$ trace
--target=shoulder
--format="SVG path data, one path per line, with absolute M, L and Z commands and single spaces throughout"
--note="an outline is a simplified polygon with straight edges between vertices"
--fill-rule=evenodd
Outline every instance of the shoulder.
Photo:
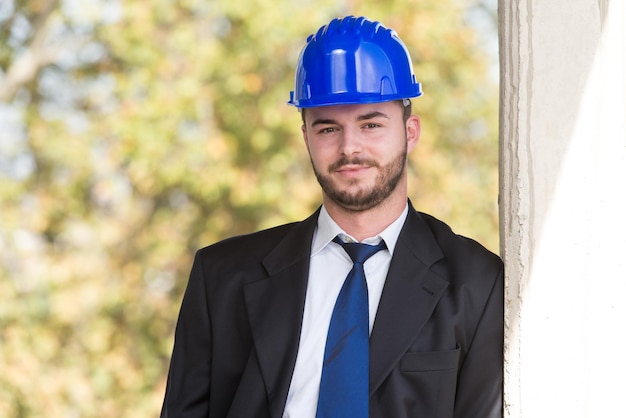
M 263 253 L 277 245 L 299 222 L 293 222 L 250 233 L 230 237 L 207 246 L 198 250 L 198 255 L 203 257 L 207 256 L 216 257 L 244 252 L 250 255 Z
M 474 252 L 478 254 L 482 254 L 486 257 L 500 259 L 497 255 L 485 248 L 482 244 L 471 238 L 455 233 L 453 229 L 446 223 L 438 219 L 431 215 L 420 212 L 418 213 L 427 224 L 438 242 L 448 250 L 467 251 Z
M 477 273 L 489 275 L 502 275 L 503 265 L 500 257 L 486 248 L 474 239 L 455 233 L 449 225 L 431 215 L 421 212 L 414 212 L 417 217 L 425 224 L 433 239 L 440 251 L 440 259 L 438 264 L 442 264 L 448 269 L 470 273 Z M 414 237 L 423 242 L 423 238 Z
M 196 253 L 191 272 L 190 281 L 196 280 L 204 283 L 206 288 L 225 297 L 223 292 L 237 291 L 244 282 L 252 281 L 266 277 L 267 271 L 262 262 L 269 254 L 298 223 L 290 223 L 251 233 L 230 237 L 199 249 Z
M 307 218 L 301 221 L 288 223 L 247 234 L 230 237 L 200 249 L 197 253 L 196 258 L 209 259 L 213 262 L 221 263 L 225 261 L 237 260 L 236 262 L 243 263 L 247 261 L 252 262 L 260 260 L 272 253 L 277 253 L 283 257 L 289 257 L 300 253 L 305 249 L 309 249 L 312 237 L 316 226 L 319 209 Z

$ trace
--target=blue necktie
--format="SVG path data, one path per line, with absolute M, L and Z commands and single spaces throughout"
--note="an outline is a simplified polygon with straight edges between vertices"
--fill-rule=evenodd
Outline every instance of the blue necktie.
M 333 241 L 341 245 L 355 264 L 345 280 L 336 302 L 329 327 L 325 350 L 316 418 L 367 418 L 369 403 L 369 320 L 368 293 L 363 264 L 370 257 L 386 247 L 384 240 L 375 246 L 357 243 L 344 243 L 337 236 Z

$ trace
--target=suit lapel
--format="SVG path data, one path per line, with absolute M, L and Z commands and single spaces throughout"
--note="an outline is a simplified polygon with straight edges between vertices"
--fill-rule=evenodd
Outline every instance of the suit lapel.
M 243 286 L 253 340 L 267 392 L 271 417 L 280 417 L 283 411 L 296 359 L 301 328 L 309 269 L 311 243 L 318 216 L 318 211 L 309 218 L 293 227 L 278 244 L 262 261 L 268 275 L 266 278 L 252 281 Z M 444 257 L 429 228 L 411 206 L 407 219 L 398 239 L 381 299 L 370 340 L 370 394 L 375 392 L 408 348 L 430 316 L 447 286 L 448 282 L 430 270 L 430 266 Z
M 265 383 L 270 404 L 270 417 L 280 417 L 283 411 L 296 359 L 301 328 L 309 269 L 311 243 L 318 216 L 317 212 L 306 220 L 295 225 L 278 244 L 261 262 L 269 275 L 265 278 L 247 283 L 244 288 L 245 297 L 252 335 L 263 379 Z
M 370 340 L 370 394 L 374 393 L 414 340 L 430 316 L 447 286 L 448 282 L 430 270 L 430 266 L 443 257 L 442 253 L 430 230 L 419 214 L 410 207 L 409 214 L 400 234 L 395 249 L 379 305 Z

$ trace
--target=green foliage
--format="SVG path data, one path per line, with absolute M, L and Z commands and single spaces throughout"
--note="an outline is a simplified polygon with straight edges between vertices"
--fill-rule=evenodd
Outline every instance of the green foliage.
M 497 99 L 495 83 L 487 78 L 487 58 L 474 29 L 466 22 L 467 3 L 456 0 L 390 1 L 361 0 L 357 1 L 230 0 L 28 1 L 12 0 L 0 5 L 0 184 L 0 393 L 0 417 L 135 417 L 156 416 L 162 399 L 176 317 L 194 251 L 219 239 L 302 218 L 319 205 L 320 197 L 301 138 L 299 114 L 287 105 L 296 59 L 307 35 L 332 18 L 344 14 L 367 15 L 395 28 L 410 48 L 425 95 L 413 103 L 423 120 L 422 141 L 411 157 L 410 196 L 417 207 L 449 222 L 457 231 L 477 238 L 497 251 Z

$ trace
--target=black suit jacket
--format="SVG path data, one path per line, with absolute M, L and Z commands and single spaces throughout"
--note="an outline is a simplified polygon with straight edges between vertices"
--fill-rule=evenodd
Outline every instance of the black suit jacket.
M 370 339 L 370 417 L 391 418 L 490 418 L 502 416 L 503 309 L 503 268 L 501 259 L 473 241 L 456 235 L 443 223 L 411 207 L 395 248 Z M 161 418 L 201 417 L 261 418 L 282 416 L 297 354 L 307 284 L 312 236 L 316 226 L 318 211 L 306 220 L 243 236 L 231 238 L 200 250 L 196 255 L 179 317 Z

